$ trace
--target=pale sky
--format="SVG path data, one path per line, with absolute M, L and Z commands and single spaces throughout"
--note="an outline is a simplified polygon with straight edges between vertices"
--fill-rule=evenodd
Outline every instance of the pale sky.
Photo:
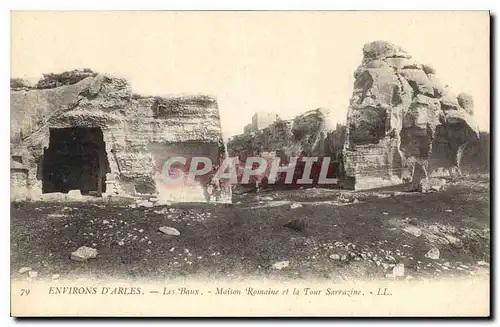
M 112 73 L 129 79 L 135 92 L 147 95 L 192 94 L 208 94 L 217 98 L 225 137 L 241 133 L 244 125 L 250 123 L 253 112 L 266 111 L 277 112 L 284 118 L 289 118 L 308 110 L 322 107 L 330 109 L 333 122 L 345 122 L 349 100 L 353 89 L 353 72 L 361 64 L 363 44 L 376 40 L 386 40 L 401 46 L 419 62 L 430 64 L 436 69 L 438 78 L 457 92 L 467 92 L 474 97 L 476 118 L 481 130 L 489 131 L 489 12 L 353 12 L 56 12 L 16 12 L 12 14 L 12 59 L 11 76 L 26 78 L 40 77 L 41 73 L 60 72 L 77 68 L 90 68 L 97 72 Z

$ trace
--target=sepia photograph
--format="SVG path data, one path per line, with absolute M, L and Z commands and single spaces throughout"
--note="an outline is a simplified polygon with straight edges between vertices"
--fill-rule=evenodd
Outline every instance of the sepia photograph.
M 239 316 L 272 317 L 315 316 L 342 317 L 490 317 L 491 213 L 490 168 L 490 12 L 481 11 L 11 11 L 10 140 L 10 245 L 11 315 L 17 317 L 88 316 L 224 317 Z

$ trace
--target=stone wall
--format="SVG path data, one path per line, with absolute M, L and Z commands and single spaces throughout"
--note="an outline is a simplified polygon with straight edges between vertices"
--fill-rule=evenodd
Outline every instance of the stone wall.
M 140 192 L 152 192 L 162 198 L 162 171 L 158 162 L 169 156 L 169 144 L 198 144 L 196 150 L 198 155 L 208 155 L 217 159 L 225 158 L 225 148 L 223 143 L 218 108 L 216 100 L 207 96 L 151 97 L 133 96 L 131 88 L 127 80 L 109 75 L 96 74 L 82 79 L 75 83 L 49 88 L 11 89 L 11 153 L 27 172 L 27 188 L 24 196 L 38 199 L 42 191 L 41 171 L 44 152 L 49 146 L 50 129 L 78 127 L 99 128 L 102 132 L 109 169 L 105 177 L 107 186 L 106 193 L 124 195 L 135 195 Z M 180 154 L 191 155 L 194 150 L 190 147 L 177 147 L 174 152 Z M 228 202 L 231 198 L 230 189 L 224 189 L 224 195 L 219 201 Z
M 365 45 L 363 49 L 363 60 L 361 66 L 354 73 L 354 88 L 348 111 L 347 120 L 348 129 L 344 152 L 344 164 L 346 175 L 352 182 L 354 189 L 363 189 L 380 187 L 398 184 L 412 180 L 415 166 L 422 167 L 425 173 L 460 171 L 460 163 L 465 147 L 478 139 L 478 129 L 473 119 L 473 102 L 471 97 L 463 93 L 457 96 L 439 82 L 432 67 L 418 63 L 406 52 L 398 46 L 382 41 L 376 41 Z

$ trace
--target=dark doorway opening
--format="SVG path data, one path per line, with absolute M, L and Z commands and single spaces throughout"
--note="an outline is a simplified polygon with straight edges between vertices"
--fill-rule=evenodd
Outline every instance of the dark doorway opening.
M 50 129 L 49 148 L 44 150 L 43 163 L 43 178 L 42 182 L 43 193 L 56 192 L 61 192 L 65 193 L 71 190 L 78 189 L 84 194 L 92 194 L 99 195 L 105 191 L 105 182 L 106 174 L 110 171 L 105 149 L 102 130 L 99 128 L 77 128 L 64 128 Z

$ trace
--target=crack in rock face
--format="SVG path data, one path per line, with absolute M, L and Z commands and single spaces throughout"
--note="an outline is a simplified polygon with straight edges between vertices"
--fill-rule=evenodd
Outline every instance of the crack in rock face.
M 418 185 L 421 178 L 426 178 L 435 171 L 460 174 L 460 165 L 464 150 L 468 144 L 479 140 L 479 132 L 473 116 L 474 110 L 472 97 L 462 92 L 458 97 L 440 83 L 435 75 L 436 71 L 433 67 L 416 62 L 411 55 L 398 46 L 385 41 L 374 41 L 363 46 L 363 58 L 361 66 L 356 69 L 353 93 L 348 111 L 347 122 L 348 131 L 343 154 L 346 177 L 354 180 L 354 189 L 367 189 L 400 184 L 410 181 Z M 422 174 L 414 175 L 416 163 L 426 171 Z

